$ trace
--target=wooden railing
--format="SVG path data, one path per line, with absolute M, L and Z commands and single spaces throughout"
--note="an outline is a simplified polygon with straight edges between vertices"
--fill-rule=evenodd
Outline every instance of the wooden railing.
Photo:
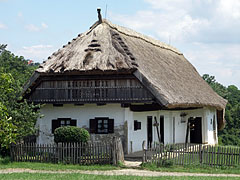
M 106 87 L 108 88 L 100 87 L 89 87 L 85 88 L 83 87 L 79 88 L 75 88 L 71 87 L 72 88 L 37 88 L 34 92 L 30 97 L 29 99 L 30 101 L 39 102 L 117 102 L 117 101 L 121 102 L 125 101 L 130 102 L 139 102 L 146 101 L 148 102 L 153 100 L 153 96 L 142 87 Z
M 76 164 L 115 164 L 119 161 L 123 161 L 123 156 L 121 155 L 123 151 L 120 147 L 122 147 L 121 140 L 118 138 L 114 138 L 112 143 L 106 142 L 99 142 L 77 143 L 68 143 L 48 144 L 44 144 L 28 143 L 13 145 L 11 146 L 11 150 L 10 152 L 12 161 L 23 162 L 42 162 L 49 163 L 49 162 L 53 163 Z
M 219 166 L 231 166 L 240 165 L 240 147 L 232 147 L 216 146 L 197 144 L 175 144 L 167 145 L 157 144 L 153 144 L 151 148 L 144 150 L 143 162 L 155 163 L 159 166 L 169 165 L 173 164 L 180 165 L 192 165 L 196 164 L 196 165 Z

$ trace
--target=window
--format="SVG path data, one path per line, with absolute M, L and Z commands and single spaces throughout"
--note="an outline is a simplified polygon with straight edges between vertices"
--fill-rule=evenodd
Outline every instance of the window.
M 59 127 L 66 126 L 75 126 L 77 125 L 77 121 L 70 118 L 59 118 L 56 120 L 52 120 L 52 133 L 54 133 L 55 129 Z
M 113 133 L 114 131 L 114 119 L 110 119 L 107 117 L 97 117 L 94 119 L 90 119 L 90 133 L 100 134 L 104 134 Z
M 140 122 L 136 120 L 134 120 L 134 131 L 141 130 L 141 122 Z

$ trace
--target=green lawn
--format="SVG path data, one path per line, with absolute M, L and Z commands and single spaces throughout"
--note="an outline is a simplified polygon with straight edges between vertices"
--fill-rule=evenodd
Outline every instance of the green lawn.
M 64 180 L 83 179 L 96 180 L 100 179 L 109 180 L 123 180 L 121 179 L 128 180 L 148 180 L 152 179 L 161 180 L 225 180 L 223 179 L 232 180 L 236 180 L 240 178 L 228 177 L 185 177 L 187 176 L 180 177 L 172 176 L 152 177 L 147 177 L 127 176 L 114 176 L 94 175 L 86 175 L 73 173 L 71 174 L 49 174 L 33 173 L 35 174 L 27 173 L 15 173 L 13 174 L 0 174 L 0 179 L 8 180 L 12 179 L 11 180 L 17 179 L 15 180 L 31 180 L 35 179 L 40 180 L 46 180 L 44 179 L 53 180 L 57 179 L 59 180 L 63 179 Z
M 193 165 L 177 166 L 176 165 L 168 167 L 158 167 L 154 164 L 151 164 L 150 163 L 142 165 L 142 169 L 150 170 L 152 171 L 169 172 L 184 172 L 197 173 L 201 173 L 218 174 L 240 174 L 240 168 L 239 166 L 231 167 L 226 166 L 218 167 L 202 166 Z
M 114 166 L 110 165 L 74 165 L 66 164 L 68 165 L 62 164 L 41 163 L 27 162 L 12 162 L 7 158 L 4 159 L 0 158 L 0 169 L 15 168 L 24 168 L 36 170 L 50 170 L 48 171 L 55 170 L 53 171 L 62 170 L 112 170 L 125 168 L 123 166 L 119 167 Z M 201 173 L 222 174 L 240 174 L 240 167 L 229 167 L 223 166 L 225 167 L 212 168 L 208 166 L 180 166 L 160 167 L 160 168 L 153 164 L 146 164 L 139 168 L 140 169 L 145 169 L 154 171 L 169 172 L 182 172 Z
M 36 170 L 111 170 L 118 169 L 120 168 L 115 166 L 109 165 L 83 165 L 61 164 L 44 163 L 28 162 L 11 162 L 9 158 L 4 158 L 4 159 L 0 157 L 0 169 L 15 168 L 26 168 Z

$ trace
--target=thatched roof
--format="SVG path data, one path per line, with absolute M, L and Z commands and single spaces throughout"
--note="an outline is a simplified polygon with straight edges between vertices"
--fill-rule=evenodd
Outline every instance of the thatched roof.
M 106 72 L 108 71 L 117 72 L 126 70 L 133 73 L 155 96 L 160 104 L 168 108 L 183 107 L 201 107 L 206 106 L 215 107 L 218 109 L 224 109 L 226 105 L 227 101 L 216 94 L 212 89 L 201 77 L 196 70 L 177 49 L 129 29 L 115 25 L 104 19 L 101 23 L 96 22 L 90 29 L 89 31 L 79 35 L 66 45 L 50 56 L 47 61 L 42 64 L 36 71 L 41 74 L 59 74 L 73 72 L 83 72 L 96 71 Z

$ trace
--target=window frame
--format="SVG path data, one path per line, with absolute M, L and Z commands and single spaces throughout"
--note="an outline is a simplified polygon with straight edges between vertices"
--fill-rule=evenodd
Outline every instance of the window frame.
M 60 128 L 58 127 L 71 126 L 77 126 L 77 121 L 76 119 L 68 118 L 59 118 L 55 119 L 52 119 L 52 134 L 54 134 L 55 129 Z M 64 122 L 63 124 L 61 123 L 63 120 Z M 67 121 L 70 121 L 68 124 Z
M 114 119 L 110 119 L 109 117 L 95 117 L 94 119 L 90 119 L 90 133 L 97 134 L 109 134 L 114 133 Z M 104 121 L 106 121 L 107 119 L 107 127 L 103 127 L 105 126 Z M 102 129 L 100 130 L 99 128 L 101 127 Z M 100 123 L 98 122 L 103 121 Z M 98 125 L 101 124 L 101 126 Z M 106 130 L 105 132 L 103 131 Z
M 134 120 L 134 131 L 142 130 L 141 129 L 141 122 L 137 120 Z

